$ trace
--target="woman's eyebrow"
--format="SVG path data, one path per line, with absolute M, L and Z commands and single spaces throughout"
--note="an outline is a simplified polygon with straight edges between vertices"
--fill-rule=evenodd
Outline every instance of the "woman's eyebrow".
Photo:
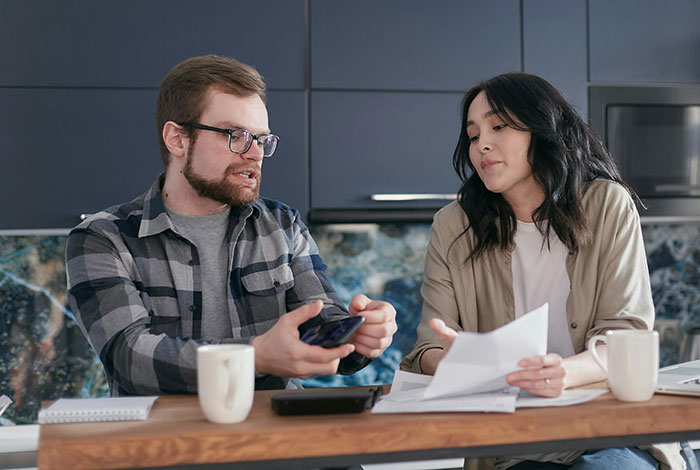
M 497 114 L 496 113 L 496 112 L 492 110 L 488 111 L 489 112 L 484 113 L 483 118 L 487 118 Z M 471 125 L 475 125 L 475 123 L 473 120 L 469 120 L 466 122 L 466 126 L 468 127 Z

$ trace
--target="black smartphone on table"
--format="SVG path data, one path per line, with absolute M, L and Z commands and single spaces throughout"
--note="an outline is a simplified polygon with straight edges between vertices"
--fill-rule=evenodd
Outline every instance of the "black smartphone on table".
M 331 348 L 339 346 L 347 342 L 350 337 L 354 334 L 364 321 L 364 317 L 360 316 L 351 316 L 323 323 L 310 328 L 301 336 L 301 340 L 308 344 L 321 346 L 325 348 Z

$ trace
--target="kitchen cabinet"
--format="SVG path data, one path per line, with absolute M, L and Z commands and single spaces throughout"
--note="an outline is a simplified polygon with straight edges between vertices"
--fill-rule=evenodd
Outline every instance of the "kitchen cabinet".
M 598 82 L 700 82 L 700 29 L 698 25 L 700 18 L 700 3 L 695 0 L 675 0 L 671 2 L 660 2 L 656 0 L 589 0 L 590 42 L 590 81 Z
M 261 196 L 279 200 L 298 210 L 305 216 L 309 203 L 309 167 L 307 94 L 302 91 L 272 91 L 268 93 L 267 105 L 271 130 L 281 138 L 274 156 L 263 161 Z
M 452 156 L 459 136 L 461 93 L 368 92 L 350 91 L 316 91 L 311 95 L 311 209 L 369 209 L 435 208 L 447 204 L 447 200 L 382 202 L 370 199 L 373 194 L 400 194 L 423 193 L 455 194 L 459 187 L 459 180 L 452 167 Z
M 467 89 L 477 82 L 496 74 L 521 69 L 520 10 L 518 0 L 498 0 L 486 2 L 467 2 L 460 0 L 445 0 L 438 2 L 427 2 L 423 0 L 310 0 L 311 89 L 420 90 L 458 91 Z
M 81 213 L 92 213 L 112 205 L 133 199 L 147 189 L 163 167 L 158 148 L 154 112 L 157 92 L 153 90 L 103 89 L 58 89 L 0 88 L 0 100 L 3 104 L 0 122 L 3 138 L 3 169 L 0 173 L 0 199 L 2 203 L 1 229 L 28 229 L 69 228 L 79 223 Z
M 2 205 L 0 230 L 69 228 L 79 223 L 81 214 L 95 212 L 115 204 L 129 201 L 146 191 L 163 168 L 158 146 L 154 114 L 157 90 L 147 89 L 50 89 L 0 88 L 0 101 L 3 105 L 0 121 L 3 137 L 3 169 L 0 173 L 0 198 Z M 271 126 L 281 137 L 279 151 L 264 163 L 262 194 L 301 208 L 306 207 L 308 197 L 305 93 L 300 91 L 270 91 L 268 98 Z
M 452 156 L 459 136 L 460 106 L 464 92 L 479 81 L 500 73 L 521 69 L 521 36 L 520 1 L 502 0 L 481 3 L 452 0 L 431 3 L 418 0 L 360 0 L 352 2 L 337 0 L 310 0 L 310 40 L 311 100 L 310 113 L 311 221 L 334 219 L 340 211 L 405 210 L 435 209 L 445 205 L 458 190 L 460 182 L 452 167 Z M 376 199 L 389 195 L 400 196 L 435 194 L 438 199 L 385 201 Z
M 525 72 L 541 76 L 558 89 L 586 121 L 588 113 L 587 86 L 587 63 L 586 4 L 585 0 L 572 0 L 565 2 L 558 0 L 525 0 L 523 4 L 523 68 Z
M 20 2 L 8 1 L 0 3 L 0 36 L 3 46 L 0 50 L 0 86 L 137 87 L 157 87 L 170 68 L 186 58 L 211 53 L 234 57 L 257 68 L 263 74 L 270 88 L 304 89 L 305 31 L 306 17 L 304 0 L 259 0 L 253 4 L 247 1 L 205 0 L 194 2 L 183 0 L 116 1 L 70 0 L 55 2 L 29 0 Z
M 1 2 L 0 7 L 0 35 L 4 46 L 0 51 L 0 99 L 3 105 L 0 115 L 0 132 L 3 142 L 0 194 L 2 201 L 0 230 L 65 229 L 78 224 L 80 214 L 91 213 L 141 195 L 163 169 L 157 142 L 155 115 L 157 88 L 168 71 L 184 58 L 211 53 L 232 56 L 257 68 L 267 81 L 270 122 L 282 139 L 275 157 L 265 162 L 262 195 L 279 199 L 304 211 L 308 204 L 308 135 L 306 65 L 306 2 L 302 0 L 261 0 L 254 5 L 246 1 L 204 0 L 195 4 L 181 0 L 155 1 L 96 2 L 89 0 L 71 0 L 63 2 L 29 2 Z

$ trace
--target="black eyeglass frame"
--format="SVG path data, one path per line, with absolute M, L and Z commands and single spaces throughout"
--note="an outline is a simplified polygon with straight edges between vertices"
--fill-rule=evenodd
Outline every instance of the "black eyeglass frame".
M 257 135 L 247 130 L 242 128 L 226 129 L 215 127 L 193 122 L 189 122 L 187 123 L 181 123 L 180 125 L 193 127 L 197 129 L 206 130 L 222 133 L 228 135 L 228 148 L 233 153 L 242 155 L 249 151 L 254 141 L 261 143 L 259 139 L 261 137 L 267 137 L 271 136 L 275 138 L 276 142 L 272 152 L 269 156 L 263 153 L 263 158 L 269 158 L 273 156 L 281 138 L 275 134 L 270 133 Z M 248 141 L 244 151 L 239 152 L 232 149 L 231 144 L 231 140 L 232 136 L 235 131 L 241 131 L 249 135 L 253 138 Z

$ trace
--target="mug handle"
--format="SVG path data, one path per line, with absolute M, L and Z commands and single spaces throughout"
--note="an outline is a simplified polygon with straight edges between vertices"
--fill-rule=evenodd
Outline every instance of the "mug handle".
M 225 402 L 224 404 L 227 409 L 232 409 L 234 404 L 235 386 L 235 378 L 239 373 L 240 366 L 238 362 L 232 359 L 227 359 L 224 361 L 228 374 L 228 390 L 226 394 Z
M 589 340 L 587 345 L 588 349 L 591 353 L 593 358 L 596 363 L 603 371 L 607 377 L 608 373 L 607 369 L 600 359 L 597 352 L 595 348 L 597 342 L 601 341 L 607 344 L 607 338 L 603 335 L 595 335 Z

